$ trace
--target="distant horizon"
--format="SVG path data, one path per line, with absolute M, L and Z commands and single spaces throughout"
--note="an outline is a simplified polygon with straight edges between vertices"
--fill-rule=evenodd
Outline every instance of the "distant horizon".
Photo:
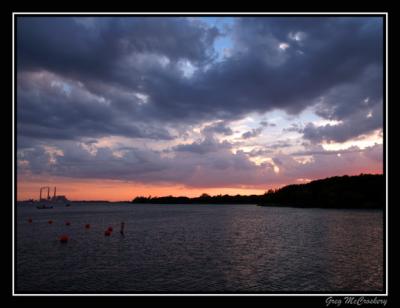
M 127 199 L 84 199 L 86 198 L 80 199 L 71 199 L 66 195 L 61 193 L 56 195 L 61 195 L 67 197 L 68 201 L 75 202 L 97 202 L 95 201 L 102 202 L 130 202 L 137 197 L 170 197 L 168 196 L 175 197 L 183 197 L 194 198 L 199 197 L 203 194 L 210 195 L 212 197 L 220 195 L 228 195 L 232 196 L 239 195 L 245 196 L 256 195 L 262 195 L 266 193 L 270 189 L 279 189 L 289 185 L 298 184 L 305 184 L 311 182 L 330 178 L 335 177 L 352 176 L 369 175 L 384 175 L 384 173 L 362 173 L 358 174 L 353 174 L 351 175 L 347 174 L 339 175 L 335 175 L 324 178 L 320 178 L 311 180 L 307 182 L 297 183 L 290 183 L 282 185 L 278 187 L 266 189 L 259 193 L 253 193 L 248 194 L 238 193 L 234 193 L 230 194 L 226 193 L 215 193 L 213 194 L 207 193 L 207 189 L 202 190 L 203 192 L 196 195 L 192 194 L 184 195 L 186 194 L 180 195 L 174 195 L 170 194 L 162 195 L 153 195 L 139 194 Z M 39 198 L 31 197 L 33 198 L 29 198 L 21 199 L 17 198 L 17 202 L 22 202 L 31 200 L 38 201 Z M 47 184 L 42 186 L 48 186 Z

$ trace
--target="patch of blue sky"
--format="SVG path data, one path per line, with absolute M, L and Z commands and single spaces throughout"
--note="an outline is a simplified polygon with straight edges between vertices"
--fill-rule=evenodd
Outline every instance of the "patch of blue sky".
M 233 46 L 233 41 L 231 35 L 231 30 L 236 18 L 231 17 L 217 17 L 200 17 L 199 19 L 209 26 L 218 28 L 221 34 L 214 42 L 214 48 L 217 53 L 218 57 L 217 56 L 217 61 L 221 61 L 228 55 L 230 50 L 232 50 Z

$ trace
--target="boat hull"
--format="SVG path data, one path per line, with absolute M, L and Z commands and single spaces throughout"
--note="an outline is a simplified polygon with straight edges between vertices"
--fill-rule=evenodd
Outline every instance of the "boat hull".
M 40 205 L 42 206 L 37 206 L 37 209 L 52 209 L 53 207 L 54 206 L 50 206 Z

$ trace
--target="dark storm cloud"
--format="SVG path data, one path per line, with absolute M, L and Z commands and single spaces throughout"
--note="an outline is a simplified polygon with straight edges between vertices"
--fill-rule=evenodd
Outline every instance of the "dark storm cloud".
M 99 137 L 113 135 L 120 135 L 135 138 L 169 139 L 173 138 L 165 128 L 152 125 L 145 125 L 141 122 L 132 120 L 130 116 L 116 108 L 110 108 L 110 101 L 102 96 L 94 95 L 78 85 L 71 83 L 67 84 L 64 80 L 58 80 L 56 76 L 44 73 L 20 73 L 18 80 L 17 111 L 17 131 L 19 136 L 42 139 L 78 139 L 83 136 Z M 131 97 L 131 104 L 138 104 L 139 98 Z
M 233 34 L 237 45 L 230 58 L 207 72 L 202 80 L 196 80 L 198 88 L 206 88 L 208 100 L 200 90 L 196 96 L 209 105 L 211 110 L 224 116 L 232 116 L 250 111 L 263 111 L 279 108 L 295 113 L 310 105 L 314 104 L 318 98 L 340 86 L 366 81 L 371 69 L 378 67 L 378 75 L 382 64 L 382 34 L 381 21 L 376 18 L 242 18 L 236 23 Z M 358 107 L 354 100 L 355 95 L 361 101 L 366 95 L 361 85 L 356 93 L 343 96 L 341 101 L 333 101 L 333 105 Z M 378 97 L 382 95 L 379 82 L 370 95 Z M 304 33 L 298 41 L 290 39 L 291 33 Z M 278 47 L 283 43 L 287 43 L 289 47 L 283 50 Z M 353 111 L 349 110 L 346 115 Z
M 377 17 L 334 17 L 284 18 L 280 17 L 236 18 L 230 34 L 234 43 L 229 57 L 217 62 L 213 43 L 220 34 L 217 28 L 182 18 L 103 18 L 17 17 L 18 75 L 28 74 L 27 80 L 18 85 L 18 115 L 19 133 L 34 138 L 66 139 L 107 135 L 119 135 L 144 138 L 163 139 L 173 138 L 164 127 L 178 122 L 191 124 L 207 120 L 221 119 L 227 121 L 237 119 L 250 112 L 263 112 L 279 108 L 294 114 L 309 106 L 316 106 L 318 114 L 325 118 L 343 121 L 342 125 L 318 128 L 309 125 L 303 132 L 305 139 L 342 141 L 368 132 L 381 125 L 378 112 L 371 118 L 360 116 L 360 109 L 368 97 L 368 108 L 376 110 L 382 103 L 382 19 Z M 32 80 L 38 71 L 50 76 L 43 82 Z M 227 135 L 231 134 L 229 128 L 217 127 L 208 129 Z M 51 88 L 52 79 L 68 83 Z M 193 69 L 192 77 L 185 77 L 185 71 Z M 353 127 L 352 120 L 357 117 L 357 128 Z
M 383 125 L 383 121 L 382 104 L 377 104 L 371 107 L 364 106 L 358 110 L 353 112 L 350 117 L 342 119 L 344 120 L 336 125 L 332 125 L 328 124 L 323 126 L 318 127 L 311 123 L 308 124 L 302 129 L 297 130 L 303 133 L 304 138 L 314 142 L 328 141 L 343 142 L 348 140 L 378 129 L 382 129 Z
M 190 22 L 185 18 L 169 18 L 147 17 L 114 18 L 108 17 L 89 18 L 81 17 L 77 18 L 65 17 L 18 17 L 17 24 L 18 63 L 20 68 L 27 69 L 47 69 L 61 73 L 68 73 L 77 77 L 90 76 L 95 79 L 108 79 L 116 76 L 112 73 L 117 69 L 119 59 L 124 58 L 132 54 L 147 54 L 164 55 L 174 61 L 184 58 L 197 64 L 206 63 L 213 54 L 209 47 L 218 34 L 218 30 L 214 27 L 205 29 Z
M 225 141 L 221 143 L 212 137 L 206 137 L 204 140 L 196 141 L 192 143 L 188 144 L 181 144 L 174 147 L 173 148 L 174 151 L 181 152 L 189 152 L 193 153 L 202 154 L 219 151 L 220 149 L 224 149 L 231 148 L 231 144 L 226 141 Z
M 232 129 L 229 127 L 223 122 L 219 122 L 209 125 L 207 125 L 202 131 L 204 135 L 213 135 L 214 133 L 221 134 L 227 136 L 232 135 L 233 133 Z
M 253 129 L 242 134 L 242 138 L 247 139 L 259 136 L 262 133 L 263 127 L 258 127 L 260 128 Z
M 270 122 L 263 120 L 265 121 L 261 121 L 260 124 L 261 126 L 266 127 L 271 126 L 269 127 L 274 127 L 277 125 L 274 123 L 268 123 Z

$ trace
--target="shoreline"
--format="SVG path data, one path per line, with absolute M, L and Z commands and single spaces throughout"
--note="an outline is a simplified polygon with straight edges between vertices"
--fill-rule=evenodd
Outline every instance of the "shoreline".
M 68 203 L 75 204 L 106 204 L 111 206 L 114 205 L 123 204 L 128 206 L 143 205 L 160 205 L 164 206 L 179 205 L 183 206 L 188 205 L 210 205 L 214 206 L 227 205 L 244 205 L 262 207 L 293 208 L 314 209 L 326 209 L 361 210 L 384 210 L 386 206 L 372 206 L 368 207 L 356 206 L 349 206 L 345 207 L 337 206 L 324 206 L 312 205 L 296 204 L 274 203 L 265 204 L 253 203 L 195 203 L 197 202 L 189 203 L 156 203 L 158 202 L 150 203 L 151 202 L 143 203 L 134 203 L 130 201 L 71 201 Z M 16 205 L 30 205 L 35 206 L 42 203 L 38 201 L 16 201 Z M 64 207 L 66 205 L 61 204 L 53 204 L 57 206 Z

